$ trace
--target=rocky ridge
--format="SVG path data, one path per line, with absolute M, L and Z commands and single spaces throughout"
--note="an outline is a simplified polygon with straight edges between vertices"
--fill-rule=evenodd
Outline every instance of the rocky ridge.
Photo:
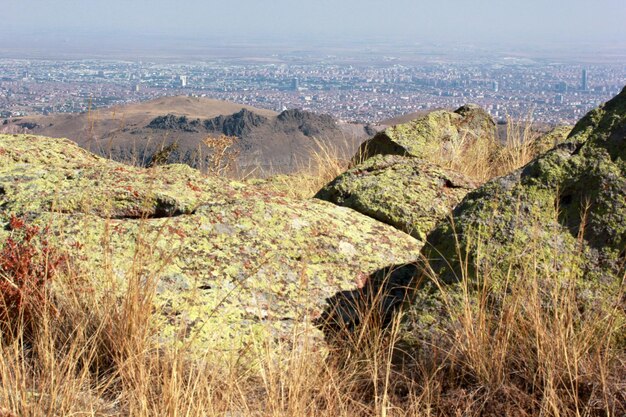
M 102 109 L 87 113 L 44 116 L 31 116 L 4 121 L 6 125 L 0 126 L 0 133 L 23 133 L 72 139 L 82 147 L 96 154 L 133 165 L 147 166 L 157 159 L 163 163 L 183 163 L 205 171 L 210 161 L 211 147 L 206 145 L 204 140 L 209 136 L 229 135 L 238 138 L 233 148 L 239 173 L 243 176 L 252 175 L 261 177 L 294 172 L 308 165 L 313 154 L 321 146 L 328 146 L 350 154 L 376 130 L 373 126 L 347 123 L 336 120 L 329 116 L 296 109 L 287 110 L 279 114 L 275 112 L 234 103 L 195 97 L 164 97 L 148 102 Z M 168 149 L 167 155 L 163 153 L 163 149 Z
M 604 300 L 615 300 L 623 283 L 626 246 L 626 169 L 623 143 L 626 139 L 626 87 L 621 94 L 584 117 L 574 128 L 560 126 L 531 143 L 536 153 L 546 152 L 519 170 L 491 181 L 474 190 L 470 180 L 424 161 L 432 152 L 447 152 L 447 144 L 465 137 L 472 141 L 488 140 L 493 124 L 475 106 L 465 106 L 455 112 L 439 111 L 420 116 L 417 120 L 385 130 L 363 145 L 354 160 L 365 159 L 322 189 L 316 197 L 349 207 L 412 234 L 425 243 L 419 258 L 409 264 L 390 265 L 370 276 L 364 294 L 388 293 L 379 302 L 380 312 L 387 322 L 391 313 L 408 300 L 402 331 L 402 346 L 410 351 L 425 344 L 432 338 L 444 338 L 454 334 L 454 318 L 447 313 L 468 294 L 464 278 L 479 279 L 485 273 L 494 289 L 507 285 L 523 288 L 525 275 L 542 276 L 540 295 L 548 306 L 551 294 L 562 285 L 572 285 L 576 292 L 578 307 L 587 314 L 601 314 Z M 335 296 L 333 307 L 327 314 L 351 329 L 360 321 L 355 306 L 368 302 L 360 293 L 350 292 Z M 492 306 L 494 315 L 505 301 L 494 297 Z M 471 284 L 470 294 L 481 289 L 477 284 Z M 625 306 L 621 305 L 621 318 L 626 319 Z M 440 291 L 441 285 L 446 285 L 445 296 Z M 470 121 L 464 120 L 469 114 L 475 115 Z
M 440 220 L 444 219 L 469 191 L 476 187 L 475 183 L 460 173 L 427 162 L 428 157 L 435 153 L 463 152 L 478 141 L 495 142 L 495 123 L 486 111 L 475 105 L 465 105 L 454 111 L 439 110 L 424 114 L 407 123 L 389 127 L 362 144 L 353 159 L 353 167 L 320 190 L 315 197 L 345 206 L 402 230 L 424 242 L 428 233 Z
M 626 306 L 623 295 L 626 240 L 626 87 L 618 96 L 590 112 L 578 122 L 566 139 L 547 152 L 516 171 L 491 181 L 469 193 L 454 210 L 451 221 L 442 221 L 428 236 L 422 254 L 423 264 L 400 267 L 411 271 L 413 282 L 426 282 L 413 295 L 406 311 L 402 333 L 404 347 L 428 352 L 427 341 L 434 337 L 454 343 L 452 336 L 456 325 L 452 316 L 440 312 L 460 308 L 465 297 L 487 291 L 491 294 L 487 307 L 488 314 L 501 315 L 508 297 L 513 297 L 516 291 L 535 293 L 543 307 L 549 311 L 556 308 L 559 298 L 554 295 L 567 291 L 574 300 L 576 311 L 571 315 L 575 325 L 582 320 L 590 320 L 600 326 L 606 311 L 612 311 L 615 320 L 626 323 Z M 623 346 L 626 341 L 626 333 L 622 331 L 610 336 Z M 446 285 L 445 297 L 438 289 L 438 285 Z M 479 282 L 483 279 L 489 283 L 486 289 Z M 434 280 L 421 280 L 425 276 L 432 276 Z M 535 281 L 538 287 L 528 287 Z

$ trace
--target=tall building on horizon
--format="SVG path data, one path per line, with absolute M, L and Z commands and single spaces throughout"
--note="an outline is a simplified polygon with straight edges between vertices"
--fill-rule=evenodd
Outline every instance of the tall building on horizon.
M 583 91 L 587 91 L 588 89 L 588 78 L 587 69 L 583 69 L 582 71 L 581 86 L 581 90 Z

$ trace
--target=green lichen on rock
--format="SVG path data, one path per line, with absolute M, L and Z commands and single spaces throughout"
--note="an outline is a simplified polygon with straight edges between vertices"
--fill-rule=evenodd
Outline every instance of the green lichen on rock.
M 454 232 L 451 225 L 442 223 L 432 234 L 427 241 L 447 259 L 456 259 L 455 250 L 449 242 L 454 233 L 466 241 L 470 229 L 484 233 L 488 232 L 493 245 L 511 245 L 511 250 L 519 248 L 513 238 L 515 234 L 522 234 L 522 242 L 535 227 L 546 235 L 542 240 L 547 247 L 551 246 L 550 237 L 559 236 L 558 241 L 581 240 L 589 256 L 593 256 L 593 262 L 586 262 L 586 271 L 612 276 L 619 272 L 626 245 L 626 145 L 626 89 L 621 94 L 584 117 L 575 127 L 566 141 L 512 174 L 492 181 L 468 195 L 454 211 Z M 444 277 L 451 278 L 451 269 L 435 267 Z
M 487 183 L 469 194 L 455 209 L 451 221 L 443 221 L 429 235 L 422 255 L 438 279 L 449 286 L 446 292 L 448 296 L 463 293 L 462 278 L 473 280 L 470 291 L 489 281 L 488 294 L 507 294 L 506 288 L 522 288 L 525 280 L 540 281 L 538 291 L 544 295 L 545 307 L 553 303 L 554 288 L 569 288 L 575 295 L 580 314 L 591 315 L 605 307 L 605 303 L 622 303 L 620 317 L 624 319 L 624 306 L 618 295 L 622 291 L 626 248 L 626 87 L 618 96 L 589 113 L 577 123 L 567 140 L 515 172 Z M 416 299 L 408 310 L 405 323 L 405 335 L 408 341 L 426 328 L 433 311 L 441 311 L 442 297 L 435 291 L 417 291 Z M 496 307 L 505 301 L 493 299 Z
M 377 155 L 354 167 L 338 177 L 317 193 L 315 197 L 348 207 L 368 216 L 393 226 L 410 234 L 421 241 L 425 241 L 426 235 L 438 222 L 446 217 L 450 212 L 475 185 L 461 174 L 422 160 L 394 155 Z
M 460 142 L 468 144 L 478 140 L 493 140 L 495 136 L 495 123 L 486 111 L 475 105 L 470 104 L 459 108 L 453 112 L 442 110 L 433 111 L 410 122 L 390 127 L 377 134 L 371 139 L 363 143 L 354 158 L 357 163 L 379 154 L 408 156 L 426 159 L 432 154 L 444 151 L 450 146 L 457 147 Z
M 542 154 L 552 149 L 558 145 L 562 143 L 567 139 L 573 128 L 572 126 L 557 126 L 544 134 L 538 137 L 533 143 L 533 152 L 537 155 Z
M 68 252 L 75 267 L 91 280 L 93 287 L 122 293 L 132 279 L 154 283 L 157 315 L 155 334 L 167 345 L 191 342 L 198 350 L 237 351 L 253 345 L 259 336 L 291 341 L 296 326 L 305 326 L 325 308 L 326 300 L 338 291 L 357 289 L 361 276 L 393 262 L 406 262 L 416 258 L 421 244 L 407 235 L 348 209 L 317 200 L 295 201 L 262 189 L 203 175 L 184 165 L 159 166 L 148 169 L 127 166 L 92 155 L 66 140 L 22 135 L 14 136 L 0 135 L 0 229 L 5 229 L 0 238 L 7 237 L 9 216 L 22 216 L 36 224 L 49 226 L 51 243 Z
M 105 217 L 120 218 L 163 217 L 191 213 L 200 202 L 202 192 L 210 192 L 225 199 L 229 193 L 226 181 L 214 180 L 208 181 L 198 172 L 183 164 L 162 166 L 146 170 L 120 164 L 94 155 L 75 146 L 74 142 L 64 139 L 52 139 L 43 137 L 9 136 L 3 135 L 0 144 L 0 174 L 3 178 L 3 191 L 0 195 L 3 210 L 8 213 L 52 211 L 59 212 L 92 214 Z

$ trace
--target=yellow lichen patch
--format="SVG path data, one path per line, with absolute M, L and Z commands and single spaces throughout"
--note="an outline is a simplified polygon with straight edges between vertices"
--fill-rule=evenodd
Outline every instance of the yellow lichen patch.
M 0 222 L 7 222 L 10 216 L 26 216 L 31 221 L 49 228 L 53 243 L 66 250 L 77 269 L 87 271 L 89 279 L 101 292 L 125 294 L 129 282 L 137 282 L 154 292 L 153 307 L 158 313 L 153 331 L 161 343 L 191 344 L 198 353 L 210 348 L 227 351 L 242 349 L 252 344 L 255 335 L 279 339 L 288 337 L 296 326 L 322 313 L 328 298 L 340 291 L 354 289 L 357 274 L 371 272 L 392 262 L 410 262 L 419 254 L 420 244 L 408 235 L 347 209 L 320 201 L 299 201 L 214 177 L 207 177 L 184 165 L 160 166 L 147 169 L 128 166 L 93 156 L 64 140 L 22 136 L 0 136 L 0 148 L 11 150 L 2 154 L 7 163 L 0 168 L 0 186 L 5 190 Z

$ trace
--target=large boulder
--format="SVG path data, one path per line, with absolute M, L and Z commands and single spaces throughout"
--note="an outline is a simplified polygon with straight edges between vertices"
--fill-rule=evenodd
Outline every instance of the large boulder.
M 561 257 L 568 253 L 578 253 L 584 258 L 578 263 L 566 262 L 569 268 L 580 267 L 585 276 L 606 277 L 620 276 L 626 245 L 626 88 L 615 98 L 589 113 L 578 122 L 565 142 L 516 171 L 504 177 L 493 180 L 468 195 L 454 211 L 453 225 L 444 221 L 428 238 L 429 248 L 425 249 L 432 258 L 435 271 L 447 281 L 453 280 L 454 270 L 447 263 L 465 255 L 464 251 L 459 252 L 451 240 L 456 236 L 461 239 L 461 248 L 469 248 L 468 255 L 472 254 L 472 243 L 467 239 L 486 237 L 493 247 L 520 252 L 530 237 L 543 239 L 547 259 L 553 259 L 554 249 Z
M 560 299 L 554 295 L 565 290 L 576 305 L 573 317 L 597 317 L 598 323 L 602 322 L 603 312 L 607 311 L 624 321 L 626 307 L 623 296 L 623 281 L 626 258 L 626 87 L 618 96 L 589 113 L 577 123 L 567 140 L 513 173 L 491 181 L 469 194 L 454 210 L 451 221 L 443 221 L 429 234 L 422 255 L 426 268 L 413 268 L 415 282 L 426 275 L 434 277 L 417 290 L 404 317 L 403 340 L 411 345 L 432 337 L 434 331 L 439 339 L 459 326 L 453 315 L 455 306 L 465 306 L 472 293 L 485 294 L 481 302 L 493 309 L 497 317 L 508 296 L 517 290 L 536 294 L 546 312 L 556 308 Z M 626 334 L 612 335 L 626 343 Z M 439 291 L 441 285 L 447 285 L 445 291 Z
M 496 127 L 494 121 L 486 111 L 475 105 L 470 104 L 461 107 L 453 112 L 445 110 L 438 110 L 425 114 L 410 122 L 390 127 L 378 133 L 372 138 L 362 144 L 354 158 L 357 163 L 379 154 L 385 155 L 390 154 L 428 159 L 434 153 L 458 151 L 459 148 L 470 146 L 478 140 L 494 141 L 496 136 Z
M 292 341 L 299 325 L 305 326 L 326 308 L 327 299 L 337 292 L 354 290 L 363 285 L 363 277 L 391 262 L 409 262 L 417 257 L 421 244 L 408 235 L 353 211 L 320 200 L 296 201 L 239 183 L 204 176 L 185 165 L 158 166 L 148 169 L 126 166 L 91 154 L 67 140 L 21 135 L 0 135 L 0 247 L 10 231 L 9 219 L 14 215 L 50 229 L 50 244 L 69 253 L 74 269 L 92 281 L 92 285 L 103 290 L 122 292 L 131 279 L 154 284 L 158 319 L 154 326 L 155 333 L 166 345 L 193 341 L 199 350 L 238 351 L 254 345 L 256 336 Z
M 404 157 L 396 155 L 376 155 L 339 176 L 319 191 L 314 197 L 332 202 L 338 205 L 349 207 L 363 214 L 393 226 L 398 229 L 410 234 L 421 241 L 425 241 L 427 233 L 440 221 L 444 219 L 469 191 L 476 187 L 473 183 L 457 172 L 445 169 L 421 159 Z

